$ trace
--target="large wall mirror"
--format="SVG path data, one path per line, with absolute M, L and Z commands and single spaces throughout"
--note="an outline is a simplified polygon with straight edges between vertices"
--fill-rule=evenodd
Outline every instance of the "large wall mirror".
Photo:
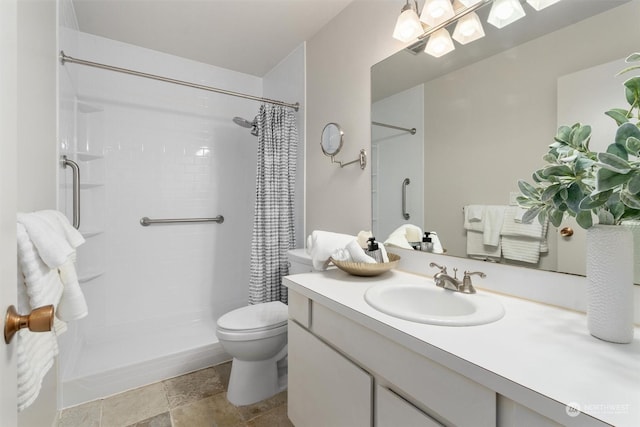
M 428 231 L 437 231 L 448 255 L 467 257 L 466 233 L 463 224 L 463 207 L 471 205 L 509 205 L 518 191 L 517 179 L 531 179 L 531 173 L 543 165 L 542 157 L 553 139 L 559 124 L 572 124 L 578 121 L 594 126 L 592 143 L 607 147 L 616 125 L 602 114 L 608 109 L 625 105 L 622 78 L 614 76 L 624 63 L 621 59 L 640 48 L 640 26 L 636 24 L 640 15 L 640 0 L 563 0 L 538 13 L 523 2 L 528 16 L 500 30 L 486 24 L 487 6 L 478 11 L 486 33 L 484 38 L 463 46 L 456 43 L 455 51 L 438 58 L 404 49 L 372 67 L 372 156 L 372 231 L 382 239 L 403 223 L 412 223 Z M 548 248 L 536 262 L 511 262 L 522 266 L 584 275 L 584 238 L 577 226 L 573 237 L 562 237 L 559 232 L 567 223 L 557 229 L 551 226 L 547 233 Z M 408 129 L 417 128 L 415 133 L 379 125 L 380 122 Z

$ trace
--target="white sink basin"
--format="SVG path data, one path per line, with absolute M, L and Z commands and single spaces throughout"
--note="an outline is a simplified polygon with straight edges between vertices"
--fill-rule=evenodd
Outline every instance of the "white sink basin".
M 465 294 L 442 289 L 430 284 L 381 284 L 373 286 L 366 291 L 364 296 L 367 303 L 374 308 L 386 314 L 403 319 L 420 323 L 448 326 L 469 326 L 490 323 L 501 319 L 504 315 L 504 308 L 498 300 L 488 295 L 482 294 Z

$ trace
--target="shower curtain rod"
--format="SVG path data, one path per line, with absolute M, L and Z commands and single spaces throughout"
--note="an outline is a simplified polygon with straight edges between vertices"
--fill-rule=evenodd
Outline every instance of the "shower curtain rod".
M 416 128 L 411 128 L 411 129 L 383 123 L 374 121 L 372 121 L 372 125 L 373 125 L 390 128 L 407 132 L 413 135 L 417 133 Z
M 269 99 L 241 93 L 193 83 L 142 72 L 89 61 L 75 58 L 67 55 L 62 51 L 60 51 L 60 60 L 63 65 L 67 62 L 84 65 L 107 70 L 118 72 L 161 81 L 208 91 L 267 103 L 289 107 L 297 111 L 299 110 L 299 103 L 292 104 L 277 100 Z

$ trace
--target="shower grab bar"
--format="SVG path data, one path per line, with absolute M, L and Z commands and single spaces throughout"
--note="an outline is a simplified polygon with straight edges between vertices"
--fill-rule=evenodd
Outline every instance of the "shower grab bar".
M 153 224 L 176 223 L 196 223 L 211 222 L 222 223 L 224 222 L 224 218 L 221 214 L 213 218 L 191 218 L 157 219 L 153 219 L 146 217 L 140 218 L 140 224 L 145 227 Z
M 417 131 L 415 127 L 413 128 L 406 128 L 384 123 L 373 121 L 372 120 L 372 125 L 380 126 L 403 131 L 410 133 L 411 135 L 415 135 Z
M 80 224 L 80 170 L 78 164 L 72 160 L 68 159 L 66 155 L 62 155 L 62 165 L 65 169 L 68 166 L 72 168 L 73 176 L 72 186 L 73 190 L 73 227 L 79 230 Z
M 403 181 L 402 186 L 402 215 L 405 220 L 406 220 L 410 219 L 410 215 L 407 211 L 406 204 L 407 199 L 406 192 L 407 185 L 411 184 L 410 183 L 410 179 L 406 177 Z

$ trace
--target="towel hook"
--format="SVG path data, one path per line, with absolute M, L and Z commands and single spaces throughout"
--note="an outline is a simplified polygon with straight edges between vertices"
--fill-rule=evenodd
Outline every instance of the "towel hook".
M 9 344 L 17 331 L 24 328 L 29 328 L 30 331 L 35 332 L 46 332 L 51 331 L 53 325 L 54 315 L 54 306 L 52 305 L 43 306 L 35 309 L 28 315 L 21 315 L 17 313 L 15 306 L 11 305 L 7 310 L 5 320 L 4 333 L 5 343 Z

